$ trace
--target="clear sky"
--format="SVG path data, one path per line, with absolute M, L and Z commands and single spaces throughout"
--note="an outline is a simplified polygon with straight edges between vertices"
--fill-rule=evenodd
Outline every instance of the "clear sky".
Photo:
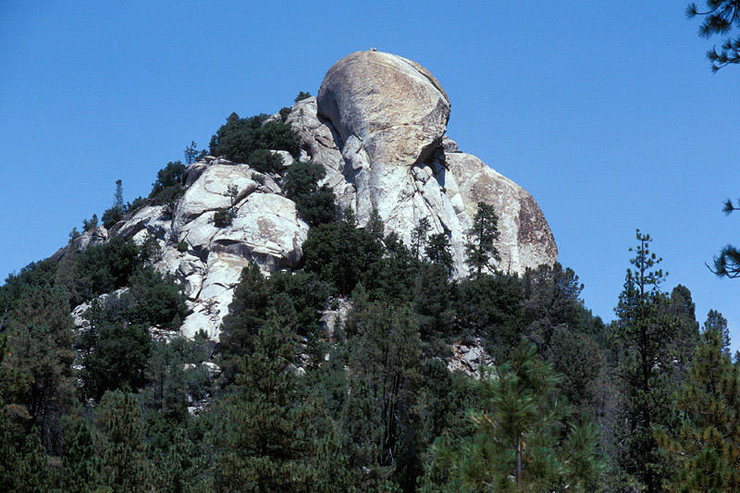
M 685 1 L 624 2 L 522 1 L 476 2 L 365 2 L 133 1 L 121 2 L 0 0 L 0 277 L 51 254 L 67 241 L 69 231 L 97 211 L 99 215 L 112 204 L 115 180 L 122 179 L 126 201 L 148 193 L 156 173 L 168 160 L 182 159 L 182 150 L 193 139 L 203 147 L 228 114 L 272 113 L 289 104 L 301 89 L 315 94 L 328 67 L 349 52 L 373 47 L 417 60 L 437 77 L 453 101 L 448 133 L 464 151 L 472 153 L 531 192 L 544 211 L 558 243 L 561 263 L 576 270 L 585 286 L 583 296 L 588 306 L 607 320 L 612 318 L 637 228 L 650 233 L 669 273 L 667 290 L 680 282 L 691 289 L 701 322 L 710 308 L 719 309 L 730 321 L 734 349 L 740 349 L 740 280 L 716 279 L 705 266 L 725 243 L 739 242 L 740 215 L 726 217 L 720 212 L 723 199 L 740 197 L 740 65 L 712 74 L 704 53 L 713 43 L 697 37 L 698 21 L 684 18 Z

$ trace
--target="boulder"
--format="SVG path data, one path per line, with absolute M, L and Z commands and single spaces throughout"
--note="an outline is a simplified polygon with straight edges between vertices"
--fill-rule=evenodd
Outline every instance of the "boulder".
M 426 157 L 424 151 L 431 151 L 444 134 L 450 113 L 450 101 L 438 81 L 421 65 L 399 56 L 372 50 L 356 52 L 344 57 L 330 68 L 323 81 L 318 94 L 318 112 L 330 120 L 344 143 L 352 136 L 361 141 L 372 166 L 409 166 Z

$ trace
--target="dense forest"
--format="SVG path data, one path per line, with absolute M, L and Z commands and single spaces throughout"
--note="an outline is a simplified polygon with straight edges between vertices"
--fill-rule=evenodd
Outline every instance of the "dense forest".
M 498 222 L 494 208 L 481 202 L 465 243 L 471 275 L 462 279 L 454 277 L 447 234 L 431 234 L 428 222 L 420 220 L 407 246 L 394 234 L 387 234 L 377 213 L 362 229 L 351 211 L 336 207 L 332 190 L 319 185 L 324 170 L 319 164 L 298 162 L 280 174 L 267 148 L 296 152 L 299 141 L 284 121 L 266 122 L 266 115 L 242 119 L 233 113 L 213 138 L 210 151 L 249 163 L 254 169 L 273 174 L 310 228 L 300 268 L 265 274 L 255 262 L 244 270 L 216 344 L 203 334 L 187 340 L 176 332 L 187 310 L 179 281 L 151 267 L 159 252 L 157 242 L 118 238 L 27 266 L 0 286 L 1 331 L 0 406 L 0 488 L 5 491 L 724 491 L 740 489 L 740 360 L 730 358 L 727 321 L 713 310 L 700 327 L 689 289 L 680 285 L 667 292 L 660 258 L 650 250 L 651 238 L 638 230 L 613 322 L 606 324 L 590 312 L 579 297 L 583 287 L 572 270 L 557 264 L 513 276 L 497 269 Z M 114 206 L 101 216 L 108 227 L 150 202 L 174 206 L 183 189 L 184 163 L 170 162 L 159 173 L 149 196 L 124 205 L 121 182 L 117 183 Z M 458 345 L 480 346 L 496 364 L 478 367 L 475 375 L 451 371 L 447 365 Z M 88 301 L 82 326 L 73 324 L 70 308 Z M 185 150 L 187 163 L 203 154 L 192 145 Z M 96 215 L 82 229 L 98 227 Z

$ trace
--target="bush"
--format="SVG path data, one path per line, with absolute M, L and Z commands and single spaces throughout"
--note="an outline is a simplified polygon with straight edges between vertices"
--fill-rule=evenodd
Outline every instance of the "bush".
M 252 152 L 250 155 L 248 161 L 249 166 L 259 172 L 264 173 L 272 173 L 277 172 L 281 169 L 283 162 L 282 158 L 278 155 L 271 152 L 268 150 L 260 149 Z
M 178 199 L 182 195 L 184 188 L 184 182 L 186 167 L 179 161 L 168 162 L 166 166 L 157 172 L 157 179 L 153 184 L 149 197 L 155 205 L 163 205 L 172 203 Z
M 110 208 L 105 211 L 101 218 L 103 225 L 106 229 L 109 229 L 117 223 L 122 220 L 126 212 L 123 207 L 115 206 Z
M 254 151 L 271 149 L 278 150 L 284 150 L 297 157 L 300 151 L 300 138 L 289 125 L 281 121 L 273 121 L 264 123 L 267 118 L 264 114 L 242 119 L 236 113 L 232 113 L 227 119 L 226 124 L 220 127 L 217 132 L 212 138 L 210 143 L 211 155 L 224 155 L 229 159 L 236 162 L 248 163 L 251 155 Z
M 335 203 L 335 196 L 332 190 L 325 186 L 318 188 L 318 183 L 325 175 L 325 169 L 319 164 L 313 163 L 297 162 L 288 169 L 283 185 L 283 189 L 287 197 L 296 203 L 298 215 L 311 226 L 315 226 L 333 221 L 336 217 L 337 209 Z
M 154 325 L 170 329 L 178 329 L 187 312 L 184 296 L 180 285 L 175 282 L 175 278 L 172 274 L 163 275 L 150 267 L 138 268 L 130 280 L 130 292 L 126 294 L 128 307 L 126 317 L 129 322 L 150 326 Z
M 296 102 L 296 103 L 300 101 L 311 97 L 311 96 L 310 92 L 308 92 L 300 91 L 296 97 L 295 96 L 294 102 Z
M 352 217 L 347 217 L 340 221 L 320 225 L 309 230 L 308 237 L 303 246 L 306 271 L 316 273 L 321 281 L 332 284 L 341 295 L 347 295 L 351 293 L 364 273 L 368 270 L 369 266 L 380 259 L 382 255 L 382 244 L 368 232 L 362 229 L 358 229 Z
M 187 252 L 187 251 L 189 247 L 188 243 L 184 240 L 180 240 L 177 244 L 176 247 L 178 251 L 182 253 Z
M 221 228 L 226 227 L 231 225 L 236 214 L 230 209 L 222 209 L 215 212 L 213 220 L 215 226 Z

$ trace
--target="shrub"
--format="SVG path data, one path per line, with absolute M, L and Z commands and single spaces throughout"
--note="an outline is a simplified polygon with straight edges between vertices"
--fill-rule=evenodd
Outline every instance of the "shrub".
M 249 166 L 261 173 L 273 173 L 279 171 L 283 163 L 281 156 L 274 154 L 268 150 L 260 149 L 252 152 L 249 156 L 248 162 Z
M 109 229 L 121 220 L 122 220 L 126 212 L 124 208 L 119 206 L 115 206 L 110 208 L 105 211 L 101 218 L 103 225 L 106 229 Z
M 149 197 L 155 205 L 162 205 L 175 202 L 182 195 L 184 188 L 184 182 L 186 167 L 180 161 L 168 162 L 166 166 L 157 172 L 157 179 L 153 184 Z
M 149 200 L 144 198 L 140 196 L 136 198 L 130 203 L 129 203 L 127 207 L 129 212 L 133 213 L 134 212 L 148 204 Z
M 215 212 L 213 219 L 214 225 L 220 228 L 226 227 L 231 225 L 235 216 L 235 212 L 230 209 L 222 209 Z
M 286 121 L 288 116 L 290 115 L 291 109 L 287 107 L 284 107 L 280 109 L 279 113 L 283 122 Z
M 319 164 L 313 163 L 297 162 L 289 168 L 285 176 L 283 187 L 286 196 L 296 203 L 298 215 L 311 226 L 333 221 L 336 216 L 335 194 L 327 186 L 318 187 L 318 181 L 325 176 L 325 169 Z
M 182 253 L 187 252 L 187 251 L 189 247 L 188 243 L 184 240 L 180 240 L 177 244 L 176 247 L 178 251 Z
M 177 329 L 187 312 L 184 296 L 180 285 L 175 282 L 175 278 L 172 274 L 162 275 L 151 267 L 138 268 L 130 280 L 130 292 L 125 295 L 128 299 L 126 317 L 129 322 L 147 325 L 155 325 L 171 329 Z
M 92 218 L 88 221 L 89 220 L 83 220 L 83 231 L 86 232 L 96 229 L 98 226 L 98 218 L 96 214 L 93 214 Z
M 271 149 L 288 151 L 292 156 L 298 156 L 300 149 L 300 138 L 289 125 L 281 121 L 273 121 L 266 123 L 267 115 L 259 115 L 241 119 L 236 113 L 232 113 L 227 119 L 226 123 L 218 129 L 217 133 L 212 138 L 210 143 L 211 155 L 224 155 L 232 161 L 248 163 L 251 155 L 254 151 Z
M 311 95 L 310 92 L 308 92 L 300 91 L 296 97 L 295 96 L 294 102 L 296 102 L 296 103 L 300 101 L 308 98 L 312 96 Z

